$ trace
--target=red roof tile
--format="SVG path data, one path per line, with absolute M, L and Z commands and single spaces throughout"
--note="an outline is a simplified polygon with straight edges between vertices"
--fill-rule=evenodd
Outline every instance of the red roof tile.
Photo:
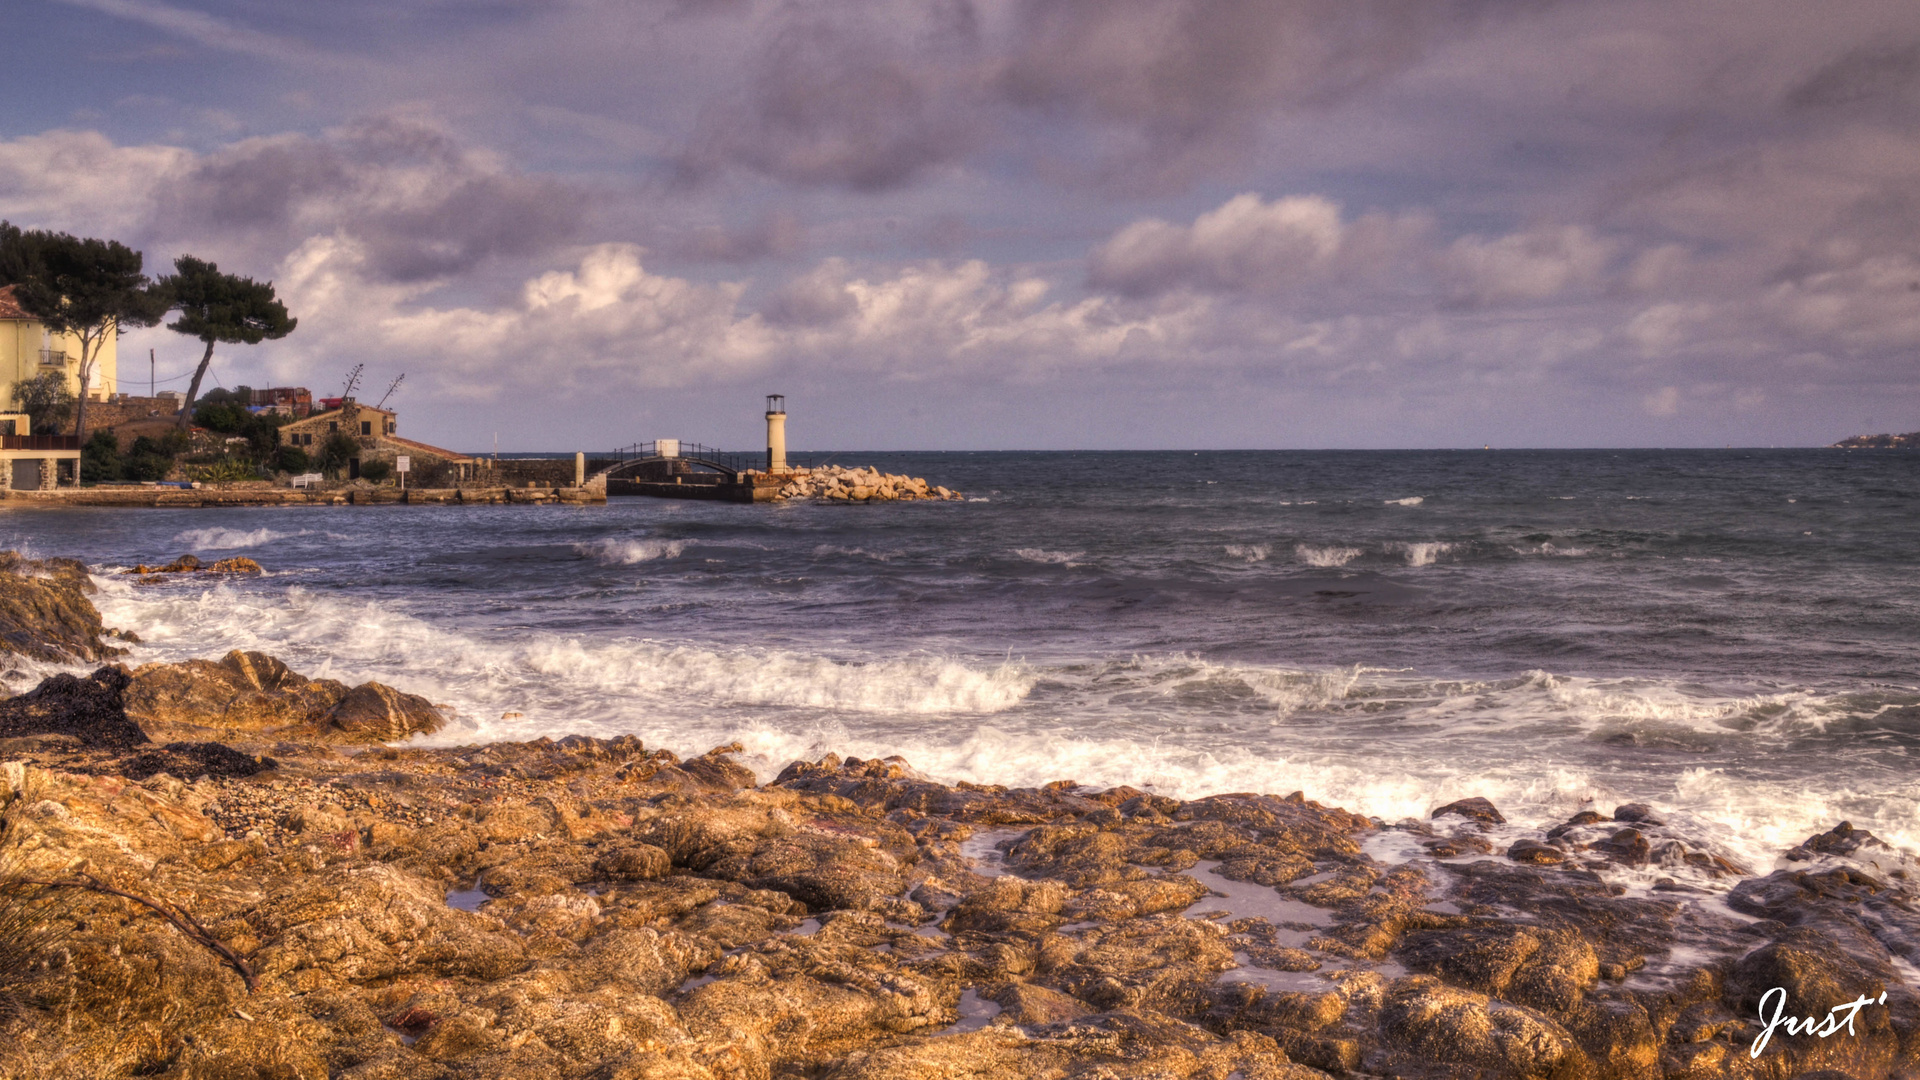
M 34 317 L 26 313 L 19 305 L 14 295 L 16 286 L 8 285 L 0 288 L 0 319 L 11 320 L 32 320 Z

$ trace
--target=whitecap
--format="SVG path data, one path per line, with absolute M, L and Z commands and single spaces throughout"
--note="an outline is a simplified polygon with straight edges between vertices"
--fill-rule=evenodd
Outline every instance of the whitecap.
M 1245 545 L 1233 544 L 1225 546 L 1225 551 L 1228 556 L 1242 560 L 1248 563 L 1264 561 L 1270 556 L 1271 546 L 1264 544 Z
M 1310 566 L 1328 568 L 1344 566 L 1365 553 L 1363 549 L 1354 547 L 1330 546 L 1317 546 L 1302 544 L 1295 546 L 1296 559 Z
M 1394 505 L 1411 507 L 1421 505 L 1424 501 L 1424 497 L 1417 496 L 1395 499 L 1384 500 L 1386 505 Z
M 291 533 L 272 530 L 264 527 L 252 530 L 243 530 L 221 527 L 184 530 L 174 536 L 171 541 L 194 551 L 231 550 L 259 547 L 276 541 L 309 534 L 309 529 Z
M 1055 551 L 1038 548 L 1020 548 L 1012 550 L 1012 554 L 1025 561 L 1047 564 L 1062 564 L 1070 566 L 1076 565 L 1074 561 L 1084 556 L 1085 551 Z
M 642 540 L 610 538 L 572 545 L 575 551 L 607 566 L 626 565 L 678 557 L 686 548 L 688 542 L 681 540 Z

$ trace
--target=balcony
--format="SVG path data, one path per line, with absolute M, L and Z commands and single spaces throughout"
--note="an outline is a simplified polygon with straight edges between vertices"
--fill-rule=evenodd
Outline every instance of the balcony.
M 68 353 L 64 350 L 40 349 L 39 354 L 41 366 L 65 368 L 68 361 Z
M 0 450 L 45 451 L 61 451 L 76 452 L 80 450 L 80 441 L 77 436 L 45 435 L 0 435 Z

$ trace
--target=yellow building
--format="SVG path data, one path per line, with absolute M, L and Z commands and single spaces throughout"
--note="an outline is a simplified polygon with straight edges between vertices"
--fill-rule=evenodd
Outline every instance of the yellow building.
M 74 334 L 52 335 L 41 322 L 22 310 L 14 296 L 15 286 L 0 287 L 0 411 L 13 409 L 12 390 L 15 384 L 51 372 L 60 372 L 66 377 L 69 390 L 79 396 L 81 343 Z M 88 390 L 90 400 L 103 401 L 117 392 L 117 335 L 109 335 L 99 346 Z

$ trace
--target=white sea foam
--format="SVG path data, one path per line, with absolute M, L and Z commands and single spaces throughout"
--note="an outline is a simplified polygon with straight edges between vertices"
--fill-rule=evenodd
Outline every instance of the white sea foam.
M 1334 546 L 1319 546 L 1300 544 L 1295 547 L 1296 558 L 1307 565 L 1317 567 L 1327 568 L 1344 566 L 1365 553 L 1362 548 Z
M 1457 545 L 1447 542 L 1408 542 L 1389 545 L 1394 549 L 1404 552 L 1408 566 L 1420 567 L 1434 564 L 1439 558 L 1452 552 Z
M 840 556 L 872 559 L 881 562 L 887 562 L 901 553 L 897 551 L 885 552 L 875 552 L 856 546 L 851 547 L 838 545 L 820 544 L 813 549 L 813 554 L 817 557 L 831 557 Z
M 1424 497 L 1417 496 L 1396 499 L 1384 500 L 1386 505 L 1393 505 L 1410 507 L 1421 505 L 1424 501 Z
M 185 530 L 175 535 L 172 541 L 192 551 L 231 550 L 253 548 L 297 536 L 310 535 L 310 529 L 293 532 L 281 532 L 266 528 L 243 530 L 220 527 Z
M 1780 850 L 1845 818 L 1899 846 L 1920 843 L 1920 780 L 1851 781 L 1840 771 L 1759 780 L 1716 761 L 1643 759 L 1623 770 L 1580 756 L 1579 748 L 1616 731 L 1670 743 L 1780 740 L 1860 712 L 1847 695 L 1792 689 L 1756 694 L 1645 679 L 1595 679 L 1535 671 L 1497 680 L 1438 680 L 1405 670 L 1370 667 L 1305 669 L 1170 656 L 1048 666 L 914 653 L 815 655 L 787 649 L 448 628 L 399 605 L 257 582 L 152 590 L 103 574 L 97 601 L 108 624 L 141 635 L 130 663 L 220 654 L 229 648 L 265 649 L 307 674 L 357 682 L 372 678 L 456 707 L 463 719 L 428 742 L 626 732 L 685 754 L 739 739 L 747 748 L 742 761 L 765 779 L 794 759 L 836 752 L 874 758 L 900 753 L 935 780 L 1031 785 L 1064 778 L 1099 787 L 1128 784 L 1183 798 L 1227 791 L 1292 792 L 1395 822 L 1464 796 L 1488 796 L 1518 825 L 1541 829 L 1577 812 L 1641 800 L 1692 815 L 1740 859 L 1764 873 Z
M 1271 551 L 1271 546 L 1266 544 L 1243 545 L 1235 544 L 1225 546 L 1225 551 L 1228 556 L 1242 560 L 1248 563 L 1258 562 L 1267 560 Z
M 680 540 L 632 539 L 607 538 L 573 545 L 575 551 L 607 566 L 632 565 L 655 560 L 676 558 L 685 550 L 687 542 Z
M 1575 546 L 1559 546 L 1549 542 L 1544 542 L 1536 546 L 1515 546 L 1511 549 L 1518 555 L 1538 555 L 1552 557 L 1581 557 L 1591 554 L 1591 549 Z
M 1084 556 L 1085 551 L 1056 551 L 1038 548 L 1019 548 L 1013 550 L 1012 554 L 1023 560 L 1037 563 L 1075 565 L 1074 561 Z

